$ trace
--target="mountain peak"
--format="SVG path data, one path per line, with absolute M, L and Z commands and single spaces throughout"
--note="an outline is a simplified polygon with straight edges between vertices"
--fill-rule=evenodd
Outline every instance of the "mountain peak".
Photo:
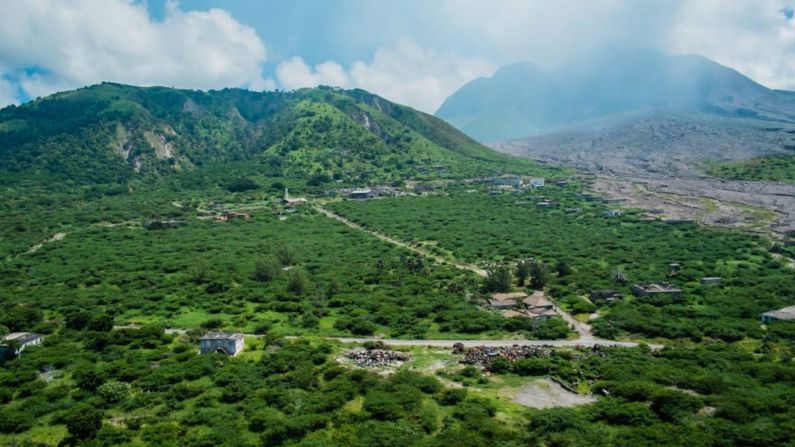
M 542 71 L 530 63 L 514 63 L 498 69 L 492 77 L 479 79 L 464 86 L 446 100 L 436 114 L 482 142 L 530 136 L 582 122 L 635 111 L 673 111 L 706 113 L 724 116 L 753 117 L 769 120 L 795 121 L 795 106 L 789 96 L 770 90 L 734 70 L 694 54 L 671 56 L 640 48 L 609 48 L 564 66 Z

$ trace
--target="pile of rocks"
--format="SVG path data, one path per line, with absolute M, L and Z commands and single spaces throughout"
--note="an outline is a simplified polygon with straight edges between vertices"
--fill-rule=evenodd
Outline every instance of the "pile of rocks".
M 379 349 L 359 349 L 346 352 L 345 357 L 354 361 L 355 365 L 359 367 L 367 367 L 367 368 L 388 366 L 396 362 L 403 362 L 411 359 L 411 354 L 404 352 L 394 351 Z
M 521 346 L 516 345 L 509 347 L 491 347 L 479 346 L 471 348 L 466 351 L 465 358 L 460 362 L 464 364 L 486 366 L 495 358 L 500 357 L 513 361 L 529 357 L 548 357 L 554 354 L 554 348 L 549 346 Z

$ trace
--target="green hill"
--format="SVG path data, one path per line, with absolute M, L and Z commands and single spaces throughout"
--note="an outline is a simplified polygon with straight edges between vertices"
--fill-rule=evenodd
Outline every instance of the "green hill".
M 328 182 L 397 181 L 408 178 L 423 178 L 441 173 L 453 177 L 499 172 L 508 167 L 532 169 L 532 165 L 493 152 L 439 119 L 360 90 L 348 91 L 323 87 L 289 92 L 256 92 L 234 89 L 207 92 L 157 87 L 144 88 L 110 83 L 59 93 L 19 106 L 0 109 L 0 171 L 6 179 L 31 178 L 73 182 L 77 184 L 110 183 L 162 177 L 174 172 L 194 171 L 203 166 L 241 162 L 261 175 Z

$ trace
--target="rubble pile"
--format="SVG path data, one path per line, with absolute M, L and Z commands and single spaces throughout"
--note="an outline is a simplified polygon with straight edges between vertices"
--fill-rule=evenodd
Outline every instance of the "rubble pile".
M 521 346 L 515 345 L 510 347 L 490 347 L 480 346 L 471 348 L 466 351 L 465 358 L 460 362 L 464 364 L 485 366 L 489 365 L 494 358 L 501 357 L 513 362 L 513 361 L 530 357 L 549 357 L 553 355 L 555 351 L 553 347 L 547 346 Z
M 411 354 L 404 352 L 394 351 L 379 349 L 361 349 L 349 351 L 344 356 L 354 361 L 355 365 L 359 367 L 380 367 L 387 366 L 393 363 L 406 361 L 411 359 Z

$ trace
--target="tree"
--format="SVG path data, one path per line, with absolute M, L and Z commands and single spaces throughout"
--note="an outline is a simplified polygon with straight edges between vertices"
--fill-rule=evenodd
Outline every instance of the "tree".
M 41 322 L 44 314 L 39 310 L 30 306 L 19 305 L 8 308 L 0 309 L 0 324 L 5 325 L 11 332 L 30 331 L 32 327 Z
M 97 392 L 106 402 L 113 403 L 121 401 L 129 394 L 131 387 L 129 383 L 116 381 L 109 381 L 98 387 Z
M 523 287 L 525 283 L 531 274 L 531 265 L 529 261 L 521 261 L 517 266 L 516 274 L 517 278 L 517 284 L 519 287 Z
M 556 271 L 559 277 L 567 276 L 571 274 L 573 271 L 571 267 L 566 261 L 562 260 L 558 261 L 555 267 L 555 271 Z
M 278 260 L 282 267 L 285 267 L 296 264 L 296 258 L 291 248 L 284 246 L 279 246 L 276 250 L 276 256 Z
M 546 284 L 548 280 L 548 270 L 547 266 L 543 262 L 534 260 L 531 264 L 530 273 L 531 274 L 530 285 L 533 289 L 538 290 L 542 289 Z
M 106 313 L 96 315 L 90 318 L 86 327 L 90 330 L 100 332 L 110 332 L 113 328 L 114 322 L 114 318 L 110 315 Z
M 624 272 L 620 269 L 616 268 L 617 269 L 613 269 L 611 273 L 611 277 L 612 281 L 618 284 L 625 284 L 629 281 L 628 280 Z
M 509 267 L 505 266 L 499 266 L 488 270 L 486 278 L 484 282 L 484 287 L 487 292 L 508 292 L 511 290 L 512 280 L 512 275 Z
M 69 410 L 64 417 L 65 424 L 70 435 L 76 439 L 83 440 L 93 438 L 102 427 L 102 422 L 103 414 L 95 408 L 87 405 L 79 405 Z
M 65 315 L 65 324 L 67 328 L 78 330 L 82 330 L 87 326 L 90 319 L 90 314 L 84 310 L 78 309 L 70 309 Z
M 385 267 L 385 263 L 383 259 L 382 258 L 378 258 L 375 263 L 377 278 L 378 283 L 380 283 L 382 279 L 384 273 Z
M 276 257 L 271 256 L 267 258 L 258 260 L 255 265 L 255 268 L 252 276 L 256 280 L 264 282 L 268 282 L 276 278 L 282 271 L 281 265 Z
M 95 391 L 104 382 L 105 378 L 104 374 L 101 373 L 90 366 L 86 366 L 76 370 L 73 374 L 73 378 L 79 388 L 88 391 Z
M 227 189 L 231 192 L 242 192 L 250 190 L 254 190 L 259 188 L 258 184 L 252 180 L 247 178 L 239 178 L 234 181 L 227 186 Z
M 17 411 L 0 409 L 0 433 L 8 434 L 24 432 L 32 427 L 33 423 L 32 417 L 24 413 Z
M 296 268 L 290 271 L 290 275 L 288 283 L 288 291 L 296 295 L 303 295 L 308 291 L 309 287 L 309 280 L 306 273 L 302 269 Z

